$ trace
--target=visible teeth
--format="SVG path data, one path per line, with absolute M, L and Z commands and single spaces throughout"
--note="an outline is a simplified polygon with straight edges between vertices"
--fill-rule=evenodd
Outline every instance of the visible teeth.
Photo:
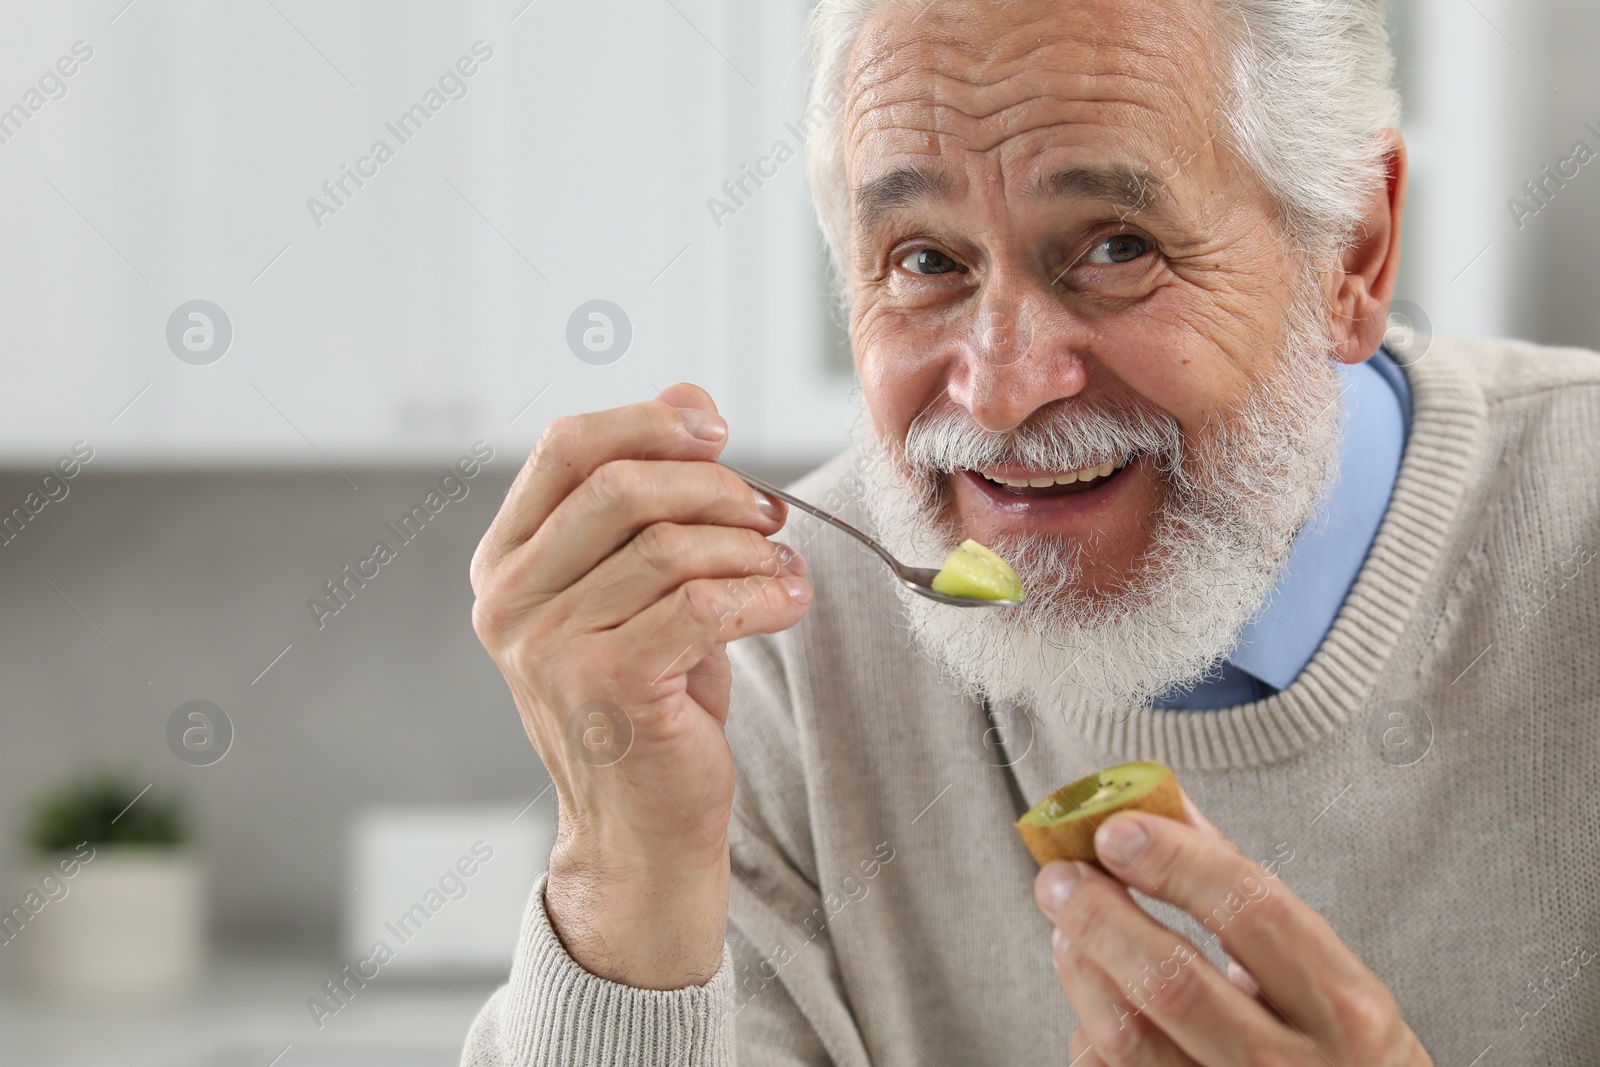
M 1108 461 L 1100 466 L 1054 475 L 1045 475 L 1028 478 L 997 478 L 986 476 L 992 482 L 1018 488 L 1045 488 L 1053 486 L 1070 484 L 1080 481 L 1087 481 L 1107 476 L 1126 465 L 1127 459 Z

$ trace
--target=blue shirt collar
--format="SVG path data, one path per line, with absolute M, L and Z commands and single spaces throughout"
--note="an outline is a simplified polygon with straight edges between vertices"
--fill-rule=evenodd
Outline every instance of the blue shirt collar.
M 1256 700 L 1289 686 L 1309 662 L 1332 625 L 1365 560 L 1392 494 L 1411 421 L 1411 389 L 1400 366 L 1381 347 L 1371 358 L 1353 366 L 1340 365 L 1342 427 L 1339 448 L 1340 476 L 1321 507 L 1298 533 L 1276 586 L 1254 618 L 1241 629 L 1236 650 L 1220 665 L 1221 676 L 1207 680 L 1188 692 L 1155 700 L 1157 708 L 1214 709 Z

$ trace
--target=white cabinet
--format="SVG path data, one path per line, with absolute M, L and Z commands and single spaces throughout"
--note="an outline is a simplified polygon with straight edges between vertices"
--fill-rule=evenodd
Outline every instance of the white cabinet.
M 844 443 L 848 373 L 828 372 L 820 248 L 796 157 L 720 228 L 705 204 L 802 111 L 801 5 L 737 5 L 728 0 L 613 0 L 576 4 L 321 5 L 305 0 L 214 6 L 194 0 L 91 13 L 81 8 L 33 11 L 0 41 L 0 69 L 43 75 L 80 40 L 92 54 L 0 149 L 0 319 L 6 326 L 0 373 L 0 463 L 47 463 L 80 437 L 96 447 L 98 465 L 447 463 L 481 437 L 505 460 L 521 457 L 551 416 L 644 399 L 672 381 L 693 380 L 712 390 L 733 423 L 733 454 L 795 460 L 821 457 Z M 621 358 L 580 360 L 566 342 L 573 311 L 598 299 L 624 310 L 632 336 Z M 168 345 L 169 318 L 195 299 L 222 308 L 233 336 L 219 359 Z M 202 346 L 208 323 L 183 312 L 173 334 Z M 32 83 L 12 76 L 0 90 L 16 94 Z

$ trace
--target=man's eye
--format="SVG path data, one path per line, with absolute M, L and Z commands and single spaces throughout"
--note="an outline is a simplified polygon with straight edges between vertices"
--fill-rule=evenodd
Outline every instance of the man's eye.
M 900 267 L 915 274 L 933 275 L 949 273 L 960 269 L 960 265 L 950 257 L 934 249 L 921 249 L 908 254 L 900 260 Z
M 1085 262 L 1102 265 L 1125 263 L 1137 259 L 1150 250 L 1150 242 L 1136 234 L 1120 234 L 1104 240 L 1092 248 L 1085 257 Z

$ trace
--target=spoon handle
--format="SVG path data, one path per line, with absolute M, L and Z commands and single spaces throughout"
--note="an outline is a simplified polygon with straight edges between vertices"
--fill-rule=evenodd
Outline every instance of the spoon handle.
M 871 549 L 899 573 L 900 563 L 893 557 L 874 539 L 838 517 L 767 482 L 727 463 L 719 458 L 717 462 L 726 467 L 747 484 L 814 516 L 832 525 L 836 528 L 852 536 Z

